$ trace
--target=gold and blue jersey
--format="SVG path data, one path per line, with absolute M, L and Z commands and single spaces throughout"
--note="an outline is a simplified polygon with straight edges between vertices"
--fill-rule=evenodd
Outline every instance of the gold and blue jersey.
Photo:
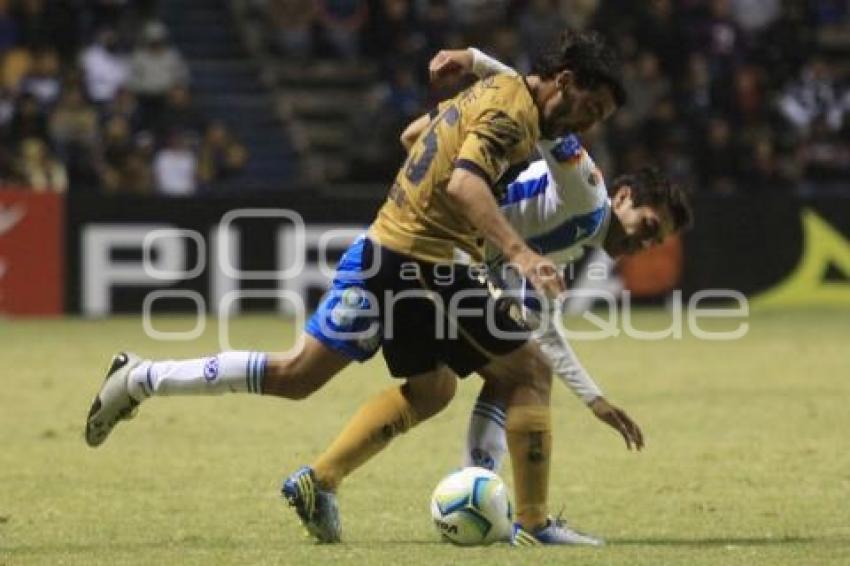
M 440 104 L 436 115 L 411 149 L 390 190 L 388 199 L 382 207 L 369 231 L 370 237 L 396 252 L 418 259 L 435 263 L 453 261 L 456 249 L 460 249 L 476 261 L 483 260 L 483 238 L 445 191 L 455 167 L 468 170 L 480 176 L 493 188 L 510 166 L 529 160 L 540 134 L 538 110 L 523 78 L 509 75 L 498 75 L 480 81 L 458 95 Z

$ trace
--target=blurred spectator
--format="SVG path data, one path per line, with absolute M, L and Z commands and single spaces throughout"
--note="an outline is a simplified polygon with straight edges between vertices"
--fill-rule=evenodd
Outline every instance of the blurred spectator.
M 687 69 L 687 75 L 681 90 L 679 104 L 684 114 L 693 124 L 698 125 L 704 124 L 715 105 L 715 90 L 712 84 L 706 58 L 701 53 L 692 53 L 689 59 Z
M 199 140 L 205 128 L 205 123 L 203 118 L 193 105 L 189 89 L 182 85 L 171 88 L 168 93 L 166 102 L 155 123 L 154 128 L 158 140 L 166 140 L 171 133 L 180 133 L 195 142 Z
M 149 155 L 145 147 L 135 147 L 133 151 L 127 156 L 124 166 L 121 171 L 121 177 L 120 186 L 122 191 L 127 194 L 146 195 L 153 193 L 154 183 L 154 178 Z
M 781 0 L 731 0 L 731 11 L 733 18 L 741 29 L 746 33 L 750 35 L 755 35 L 767 28 L 777 20 L 781 13 Z
M 812 0 L 811 10 L 813 11 L 817 23 L 826 26 L 839 25 L 843 23 L 847 25 L 848 12 L 850 12 L 850 5 L 844 0 Z
M 429 33 L 433 32 L 442 38 L 449 25 L 448 21 L 428 22 L 440 26 L 439 30 L 427 25 L 423 28 L 417 21 L 414 8 L 410 0 L 376 0 L 370 5 L 368 22 L 363 30 L 367 39 L 364 49 L 371 56 L 382 60 L 384 71 L 398 64 L 406 64 L 414 67 L 418 64 L 425 65 L 419 53 L 426 49 Z M 445 2 L 432 2 L 428 9 L 430 17 L 439 19 L 442 15 L 447 17 L 448 11 Z M 435 44 L 438 48 L 443 48 L 442 42 Z
M 8 134 L 11 143 L 15 144 L 24 139 L 33 138 L 44 140 L 48 140 L 47 120 L 46 116 L 40 108 L 37 99 L 33 96 L 29 94 L 23 94 L 19 98 L 11 121 L 9 125 Z
M 356 144 L 351 144 L 348 148 L 349 153 L 348 157 L 351 161 L 351 180 L 355 182 L 368 182 L 380 177 L 391 178 L 398 169 L 398 164 L 405 158 L 405 153 L 399 141 L 399 135 L 405 125 L 404 119 L 396 113 L 386 111 L 386 102 L 389 97 L 388 89 L 385 85 L 374 88 L 365 99 L 362 110 L 353 115 L 351 128 L 354 138 L 361 141 Z
M 18 39 L 18 27 L 16 22 L 11 13 L 10 0 L 0 0 L 0 55 L 15 46 Z
M 527 53 L 534 54 L 543 46 L 548 45 L 557 40 L 564 28 L 564 23 L 555 7 L 556 0 L 530 0 L 528 9 L 519 17 L 519 32 L 522 49 Z
M 196 155 L 189 146 L 185 137 L 178 133 L 171 135 L 166 146 L 157 153 L 154 159 L 153 170 L 156 190 L 160 194 L 167 196 L 191 196 L 197 189 L 197 172 L 198 164 Z
M 799 79 L 786 87 L 779 100 L 779 108 L 786 119 L 802 134 L 808 133 L 813 122 L 822 116 L 828 129 L 832 131 L 841 130 L 844 120 L 844 116 L 850 109 L 850 90 L 846 89 L 842 92 L 837 85 L 832 67 L 821 59 L 815 59 L 804 68 Z
M 248 156 L 246 148 L 232 137 L 230 133 L 222 123 L 214 122 L 207 129 L 199 150 L 198 163 L 198 176 L 201 183 L 205 185 L 229 178 L 244 168 Z
M 730 79 L 735 64 L 739 62 L 742 56 L 744 47 L 740 29 L 731 16 L 731 9 L 730 0 L 710 0 L 709 7 L 710 13 L 708 18 L 700 24 L 696 38 L 698 42 L 694 46 L 705 50 L 711 74 L 714 81 L 726 81 Z
M 776 153 L 775 147 L 770 138 L 764 137 L 757 140 L 752 147 L 750 154 L 745 156 L 738 181 L 743 188 L 750 192 L 759 191 L 778 193 L 791 187 L 790 179 L 784 173 L 780 166 Z
M 810 130 L 810 137 L 802 147 L 801 152 L 802 167 L 806 178 L 812 181 L 827 184 L 843 184 L 846 191 L 846 181 L 850 176 L 850 138 L 846 131 L 842 133 L 830 128 L 825 118 L 821 116 L 812 123 Z
M 34 54 L 32 61 L 30 72 L 23 77 L 20 86 L 21 91 L 32 95 L 42 107 L 50 107 L 56 102 L 61 91 L 61 85 L 59 73 L 59 60 L 54 50 L 45 49 Z
M 600 0 L 559 0 L 561 17 L 565 21 L 567 25 L 574 29 L 587 29 L 599 8 Z
M 101 188 L 108 192 L 119 192 L 122 188 L 124 172 L 126 168 L 127 159 L 133 150 L 130 127 L 126 119 L 117 116 L 109 119 L 105 124 L 103 129 L 102 152 L 102 158 L 98 174 L 100 181 Z
M 68 185 L 68 179 L 64 165 L 50 154 L 47 146 L 41 139 L 29 138 L 21 141 L 17 160 L 14 167 L 18 180 L 23 186 L 38 192 L 50 191 L 55 192 L 66 192 Z
M 653 0 L 649 2 L 641 2 L 642 10 L 635 15 L 635 35 L 636 43 L 633 54 L 637 54 L 638 46 L 654 53 L 658 58 L 665 74 L 669 76 L 679 76 L 684 73 L 687 59 L 687 50 L 683 48 L 686 44 L 687 40 L 682 19 L 674 7 L 672 0 Z
M 453 19 L 461 25 L 465 27 L 480 29 L 504 20 L 508 10 L 509 0 L 449 0 L 452 12 Z
M 317 0 L 318 10 L 318 20 L 324 33 L 324 37 L 328 44 L 333 54 L 348 59 L 356 58 L 360 53 L 360 30 L 365 24 L 368 12 L 366 0 Z
M 84 97 L 81 87 L 75 84 L 65 89 L 56 107 L 49 118 L 49 133 L 59 156 L 67 165 L 68 178 L 72 186 L 92 187 L 97 181 L 95 166 L 99 133 L 97 114 Z
M 49 129 L 51 138 L 57 145 L 61 154 L 67 155 L 71 148 L 77 147 L 92 153 L 98 140 L 98 120 L 97 113 L 86 101 L 81 90 L 78 86 L 74 85 L 65 90 L 59 102 L 49 118 Z
M 276 48 L 282 55 L 299 59 L 307 58 L 313 54 L 313 25 L 316 19 L 317 7 L 314 0 L 268 0 L 267 7 L 273 28 L 273 41 Z
M 150 164 L 149 145 L 143 138 L 139 144 L 133 141 L 129 123 L 123 118 L 117 116 L 109 119 L 104 128 L 103 154 L 98 173 L 102 190 L 107 193 L 133 194 L 140 195 L 150 194 L 153 188 L 153 176 Z
M 0 85 L 0 131 L 3 131 L 11 121 L 15 113 L 15 99 L 13 93 L 8 89 Z
M 81 10 L 76 0 L 19 0 L 12 5 L 16 8 L 13 13 L 17 21 L 18 41 L 19 45 L 36 50 L 49 47 L 57 50 L 60 56 L 72 57 L 76 53 L 78 26 L 78 20 Z
M 88 95 L 93 102 L 100 104 L 104 104 L 112 100 L 119 89 L 123 87 L 128 80 L 129 70 L 129 62 L 118 50 L 118 38 L 112 29 L 105 29 L 98 33 L 95 41 L 83 51 L 80 60 L 80 64 L 83 70 Z
M 521 63 L 521 48 L 519 35 L 511 26 L 500 26 L 491 32 L 489 47 L 495 57 L 515 67 L 519 68 Z
M 725 118 L 715 117 L 710 120 L 707 127 L 707 131 L 704 135 L 704 142 L 695 148 L 695 153 L 698 165 L 698 174 L 701 187 L 709 191 L 720 193 L 729 193 L 734 191 L 736 187 L 735 181 L 738 174 L 738 150 L 734 143 L 731 126 Z
M 90 0 L 92 8 L 92 28 L 97 29 L 106 27 L 113 28 L 118 24 L 122 14 L 129 4 L 129 0 Z
M 2 76 L 3 86 L 15 91 L 19 90 L 21 80 L 30 70 L 32 63 L 32 57 L 30 51 L 22 48 L 13 48 L 5 53 L 0 59 L 0 63 L 2 63 Z
M 752 121 L 761 119 L 768 107 L 764 98 L 762 85 L 763 81 L 761 70 L 753 65 L 741 65 L 735 72 L 732 87 L 730 106 L 731 113 L 735 118 L 745 121 Z
M 18 30 L 21 44 L 29 48 L 41 48 L 51 45 L 55 28 L 54 14 L 48 10 L 48 4 L 46 0 L 19 0 L 15 5 L 15 17 L 18 23 Z
M 144 28 L 140 45 L 133 52 L 130 64 L 130 89 L 134 91 L 140 102 L 145 119 L 154 120 L 163 106 L 168 91 L 174 87 L 188 84 L 189 76 L 188 68 L 179 52 L 167 43 L 167 30 L 161 22 L 150 22 Z
M 120 117 L 127 121 L 132 131 L 136 131 L 140 129 L 141 125 L 140 123 L 141 119 L 139 107 L 136 97 L 132 92 L 125 88 L 121 88 L 116 93 L 114 97 L 103 110 L 105 118 Z
M 423 9 L 420 21 L 418 26 L 424 36 L 425 45 L 423 47 L 430 55 L 443 48 L 454 48 L 463 47 L 463 39 L 460 35 L 451 17 L 451 12 L 449 8 L 449 0 L 431 0 Z M 410 8 L 409 2 L 405 2 L 411 15 L 411 20 L 413 12 Z
M 628 96 L 628 105 L 619 112 L 630 114 L 629 120 L 639 125 L 645 121 L 661 99 L 669 95 L 671 91 L 670 81 L 662 74 L 658 58 L 653 52 L 645 51 L 639 54 L 635 63 L 627 66 L 624 81 Z

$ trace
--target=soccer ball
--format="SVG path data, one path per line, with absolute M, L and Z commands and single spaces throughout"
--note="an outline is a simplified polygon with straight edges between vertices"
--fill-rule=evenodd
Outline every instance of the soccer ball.
M 466 546 L 477 545 L 488 545 L 494 542 L 509 539 L 512 528 L 512 510 L 506 486 L 499 476 L 488 470 L 478 467 L 466 467 L 447 476 L 437 486 L 431 498 L 431 512 L 434 523 L 439 533 L 446 539 L 453 543 Z

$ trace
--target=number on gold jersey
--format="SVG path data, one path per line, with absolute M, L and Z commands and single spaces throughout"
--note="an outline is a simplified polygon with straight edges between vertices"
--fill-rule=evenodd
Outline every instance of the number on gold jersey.
M 456 106 L 452 105 L 444 110 L 430 125 L 423 138 L 425 149 L 417 159 L 412 154 L 408 159 L 408 163 L 405 172 L 406 177 L 412 184 L 417 185 L 424 179 L 438 151 L 438 143 L 437 128 L 443 121 L 450 126 L 455 125 L 460 117 L 460 113 Z

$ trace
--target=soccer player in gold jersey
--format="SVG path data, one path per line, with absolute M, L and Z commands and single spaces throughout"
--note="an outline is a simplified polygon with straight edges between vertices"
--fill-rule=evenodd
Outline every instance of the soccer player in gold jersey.
M 565 132 L 580 132 L 611 115 L 624 100 L 617 59 L 598 34 L 568 32 L 555 47 L 539 56 L 534 74 L 526 77 L 496 76 L 483 80 L 440 106 L 437 116 L 414 144 L 366 238 L 347 252 L 347 264 L 338 268 L 338 277 L 355 278 L 381 319 L 378 337 L 390 374 L 405 380 L 366 402 L 324 454 L 286 479 L 282 490 L 311 534 L 324 543 L 341 540 L 335 491 L 345 477 L 389 444 L 392 438 L 441 411 L 453 397 L 457 378 L 474 372 L 511 390 L 506 427 L 514 474 L 517 527 L 514 539 L 516 544 L 565 543 L 558 523 L 547 516 L 547 494 L 551 447 L 549 400 L 551 371 L 544 355 L 528 339 L 528 330 L 490 290 L 492 285 L 480 273 L 453 261 L 456 248 L 481 261 L 485 240 L 513 264 L 543 296 L 556 296 L 565 286 L 553 262 L 532 251 L 501 213 L 495 193 L 498 179 L 512 166 L 528 161 L 539 138 L 554 138 Z M 140 401 L 154 394 L 197 393 L 199 378 L 208 392 L 246 391 L 298 398 L 300 383 L 316 388 L 351 361 L 313 338 L 310 327 L 306 348 L 295 360 L 276 359 L 257 352 L 224 352 L 212 358 L 152 363 L 124 353 L 115 357 L 87 418 L 86 441 L 94 447 L 102 443 L 117 422 L 129 416 Z M 315 372 L 317 379 L 295 379 L 305 372 Z
M 558 48 L 540 58 L 536 74 L 525 77 L 498 75 L 483 80 L 439 106 L 439 111 L 411 149 L 359 251 L 365 292 L 373 299 L 382 320 L 381 347 L 391 375 L 405 380 L 402 385 L 389 388 L 365 403 L 329 448 L 312 464 L 296 472 L 284 483 L 284 493 L 297 510 L 308 529 L 321 540 L 338 541 L 340 532 L 334 493 L 342 479 L 389 444 L 392 438 L 441 411 L 454 395 L 457 377 L 476 372 L 511 389 L 506 427 L 514 477 L 517 527 L 514 540 L 518 544 L 563 543 L 558 523 L 547 517 L 547 494 L 551 447 L 549 400 L 551 369 L 539 349 L 527 340 L 527 330 L 488 292 L 487 281 L 466 265 L 453 263 L 456 247 L 480 262 L 485 240 L 503 254 L 542 294 L 554 298 L 565 286 L 553 262 L 533 252 L 501 213 L 493 187 L 510 166 L 528 161 L 540 136 L 551 138 L 568 131 L 579 132 L 610 116 L 624 100 L 615 57 L 597 33 L 566 33 Z

